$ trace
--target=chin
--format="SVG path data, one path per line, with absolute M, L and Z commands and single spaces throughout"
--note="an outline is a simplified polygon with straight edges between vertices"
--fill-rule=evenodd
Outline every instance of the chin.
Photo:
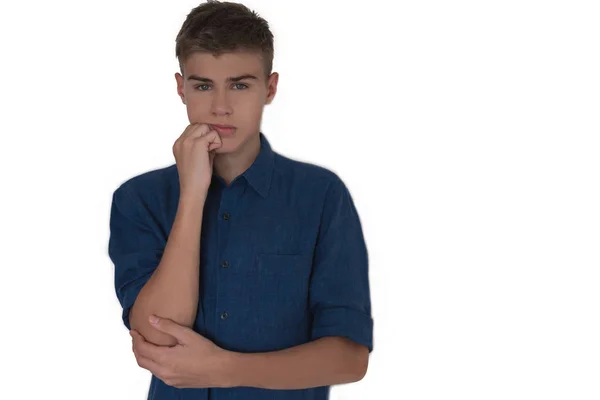
M 230 146 L 228 146 L 226 141 L 222 141 L 222 144 L 220 148 L 214 150 L 214 153 L 217 154 L 222 154 L 231 152 L 231 150 L 232 150 Z

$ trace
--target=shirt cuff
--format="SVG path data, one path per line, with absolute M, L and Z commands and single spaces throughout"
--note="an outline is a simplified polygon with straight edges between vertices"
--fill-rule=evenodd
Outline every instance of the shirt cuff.
M 327 336 L 342 336 L 368 347 L 370 353 L 373 349 L 373 320 L 371 316 L 358 310 L 346 307 L 330 307 L 319 309 L 314 315 L 312 334 L 312 340 Z

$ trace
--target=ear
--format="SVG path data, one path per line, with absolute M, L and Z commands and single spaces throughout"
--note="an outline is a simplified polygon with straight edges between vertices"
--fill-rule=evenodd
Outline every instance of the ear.
M 182 101 L 183 104 L 186 104 L 184 91 L 183 88 L 184 84 L 184 80 L 183 76 L 179 73 L 178 72 L 174 74 L 176 75 L 175 76 L 177 88 L 177 92 Z
M 276 94 L 277 90 L 278 81 L 279 75 L 277 72 L 273 72 L 269 77 L 267 84 L 267 97 L 265 103 L 266 105 L 271 104 Z

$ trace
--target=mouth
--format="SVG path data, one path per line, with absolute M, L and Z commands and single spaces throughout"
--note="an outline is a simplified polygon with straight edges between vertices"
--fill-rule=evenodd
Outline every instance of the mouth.
M 235 128 L 235 126 L 229 125 L 212 124 L 208 124 L 213 127 L 217 127 L 225 129 L 231 128 Z
M 211 128 L 215 130 L 221 135 L 229 136 L 233 134 L 235 132 L 236 128 L 236 127 L 229 125 L 225 125 L 209 124 Z

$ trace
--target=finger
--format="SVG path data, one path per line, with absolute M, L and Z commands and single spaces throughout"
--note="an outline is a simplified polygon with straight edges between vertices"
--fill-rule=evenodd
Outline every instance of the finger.
M 144 338 L 139 331 L 135 330 L 136 329 L 132 329 L 129 331 L 131 336 L 136 335 L 141 337 Z
M 132 339 L 132 350 L 135 354 L 136 350 L 136 344 L 140 339 L 141 336 L 143 341 L 143 337 L 138 333 L 134 330 L 130 330 L 130 332 L 129 332 Z
M 207 144 L 207 147 L 208 151 L 211 151 L 222 146 L 222 139 L 218 133 L 219 132 L 212 130 L 214 131 L 211 131 L 203 137 L 203 140 L 205 140 Z
M 147 358 L 140 355 L 136 355 L 136 359 L 137 363 L 140 367 L 148 370 L 154 375 L 158 377 L 164 377 L 167 373 L 166 368 L 151 359 Z
M 213 134 L 217 134 L 218 136 L 218 132 L 215 130 L 208 128 L 207 130 L 199 129 L 195 131 L 190 133 L 186 138 L 191 141 L 192 140 L 197 140 Z
M 208 136 L 212 137 L 216 134 L 218 135 L 217 131 L 210 130 L 206 131 L 202 129 L 198 129 L 191 132 L 187 135 L 177 140 L 180 140 L 179 145 L 183 145 L 184 142 L 188 142 L 187 145 L 191 146 L 195 145 L 195 142 L 199 140 L 204 140 L 204 138 Z
M 197 124 L 192 124 L 191 129 L 187 132 L 185 133 L 185 137 L 196 137 L 200 136 L 200 137 L 205 135 L 209 132 L 211 131 L 211 127 L 207 124 L 203 123 L 199 123 Z
M 222 146 L 217 143 L 211 143 L 209 146 L 208 151 L 211 152 L 211 156 L 212 154 L 214 157 L 214 153 L 212 153 L 215 150 L 221 147 Z
M 133 350 L 135 354 L 143 357 L 148 358 L 159 364 L 165 359 L 169 347 L 158 346 L 145 340 L 141 335 L 136 332 L 133 333 L 134 337 L 133 344 Z
M 173 321 L 167 318 L 160 318 L 154 315 L 152 315 L 149 320 L 151 325 L 160 331 L 169 334 L 177 339 L 179 343 L 184 344 L 188 344 L 191 337 L 194 331 L 187 327 L 180 325 Z
M 195 123 L 188 125 L 181 135 L 177 139 L 174 144 L 174 147 L 176 147 L 185 139 L 189 137 L 196 137 L 196 136 L 200 137 L 204 135 L 210 131 L 210 127 L 208 124 Z
M 136 345 L 134 344 L 141 341 L 145 341 L 145 339 L 140 333 L 135 330 L 131 330 L 130 333 L 131 338 L 132 336 L 132 345 Z
M 130 332 L 131 338 L 132 336 L 133 341 L 140 340 L 145 341 L 145 339 L 139 332 L 135 330 L 131 330 Z
M 198 127 L 198 125 L 196 124 L 189 124 L 180 135 L 176 141 L 177 142 L 175 143 L 180 142 Z
M 135 354 L 135 343 L 137 339 L 133 330 L 129 332 L 131 337 L 132 337 L 132 350 Z

